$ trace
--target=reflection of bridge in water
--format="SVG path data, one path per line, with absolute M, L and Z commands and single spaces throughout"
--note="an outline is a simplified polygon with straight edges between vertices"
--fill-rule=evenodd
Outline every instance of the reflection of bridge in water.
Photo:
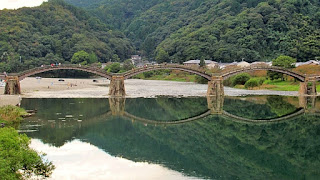
M 224 96 L 220 96 L 216 97 L 212 96 L 207 96 L 208 109 L 202 113 L 188 118 L 176 120 L 167 120 L 165 121 L 148 119 L 141 117 L 136 116 L 125 111 L 125 98 L 109 98 L 109 103 L 111 111 L 107 115 L 119 116 L 124 117 L 132 121 L 143 122 L 141 123 L 160 125 L 167 125 L 180 124 L 198 120 L 205 118 L 211 115 L 218 115 L 223 117 L 230 118 L 236 121 L 246 122 L 261 123 L 279 122 L 282 121 L 297 117 L 306 113 L 312 113 L 320 116 L 320 110 L 315 108 L 316 97 L 309 97 L 299 96 L 299 108 L 295 111 L 289 114 L 284 115 L 284 116 L 266 119 L 251 119 L 231 114 L 223 109 Z
M 5 94 L 21 94 L 20 81 L 27 77 L 41 73 L 49 71 L 60 70 L 77 70 L 92 73 L 105 78 L 111 80 L 109 88 L 109 95 L 113 97 L 122 97 L 126 95 L 125 91 L 124 80 L 125 80 L 134 76 L 141 73 L 150 71 L 166 69 L 173 70 L 179 70 L 195 74 L 200 76 L 208 80 L 208 86 L 207 95 L 213 96 L 222 95 L 224 94 L 223 81 L 229 77 L 240 73 L 252 71 L 266 70 L 270 71 L 279 72 L 291 76 L 300 81 L 300 88 L 299 93 L 302 95 L 317 95 L 316 90 L 316 82 L 320 80 L 320 76 L 314 76 L 316 75 L 309 76 L 298 73 L 291 70 L 278 67 L 274 66 L 264 65 L 255 65 L 243 68 L 235 68 L 229 71 L 219 73 L 215 74 L 208 72 L 204 69 L 185 66 L 186 65 L 172 64 L 163 64 L 159 65 L 155 65 L 141 68 L 136 68 L 126 72 L 122 73 L 110 73 L 106 72 L 100 68 L 87 66 L 70 65 L 50 66 L 45 66 L 32 69 L 22 72 L 14 74 L 0 75 L 0 79 L 5 79 L 6 81 Z

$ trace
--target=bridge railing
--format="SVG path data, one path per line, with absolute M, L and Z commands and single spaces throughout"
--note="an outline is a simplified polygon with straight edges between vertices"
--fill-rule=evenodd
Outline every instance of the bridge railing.
M 5 76 L 6 78 L 5 74 L 0 74 L 0 80 L 5 80 Z

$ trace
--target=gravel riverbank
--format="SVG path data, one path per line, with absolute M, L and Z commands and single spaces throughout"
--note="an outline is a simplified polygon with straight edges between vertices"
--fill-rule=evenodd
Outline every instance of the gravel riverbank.
M 72 79 L 64 78 L 62 82 L 57 78 L 46 78 L 38 79 L 30 77 L 22 81 L 21 82 L 22 93 L 21 98 L 107 98 L 109 90 L 109 80 L 100 78 L 98 79 Z M 191 82 L 183 82 L 167 81 L 151 80 L 129 79 L 124 82 L 125 84 L 127 98 L 147 97 L 166 96 L 186 97 L 195 96 L 206 96 L 207 84 L 198 84 Z M 230 96 L 259 95 L 274 95 L 297 96 L 299 92 L 293 91 L 282 91 L 260 90 L 248 90 L 236 89 L 228 87 L 225 87 L 225 95 Z M 0 105 L 11 104 L 16 104 L 19 100 L 19 96 L 9 96 L 3 95 L 4 87 L 0 87 Z

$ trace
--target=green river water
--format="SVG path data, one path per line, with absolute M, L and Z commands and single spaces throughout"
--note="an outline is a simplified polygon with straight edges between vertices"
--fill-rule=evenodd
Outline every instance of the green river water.
M 319 107 L 320 99 L 302 101 L 297 97 L 271 96 L 248 96 L 246 97 L 224 97 L 221 104 L 220 112 L 214 114 L 206 98 L 174 98 L 166 97 L 111 100 L 107 99 L 23 99 L 21 106 L 26 109 L 38 110 L 36 114 L 23 122 L 20 127 L 20 131 L 25 133 L 32 138 L 31 147 L 47 154 L 46 158 L 57 166 L 51 179 L 183 179 L 320 179 L 320 111 Z M 252 123 L 249 119 L 256 120 Z

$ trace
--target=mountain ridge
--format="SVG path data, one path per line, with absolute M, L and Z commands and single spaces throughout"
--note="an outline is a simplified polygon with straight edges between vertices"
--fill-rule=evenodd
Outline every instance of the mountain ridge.
M 171 61 L 180 63 L 187 60 L 205 58 L 225 62 L 232 62 L 243 58 L 247 61 L 269 61 L 282 54 L 289 55 L 298 59 L 298 61 L 306 61 L 320 55 L 320 33 L 319 31 L 320 3 L 313 0 L 297 0 L 287 1 L 281 0 L 277 1 L 273 0 L 173 0 L 157 0 L 153 1 L 139 0 L 135 1 L 131 0 L 97 0 L 100 2 L 93 5 L 86 7 L 88 11 L 95 15 L 102 21 L 119 30 L 123 31 L 126 35 L 135 45 L 142 55 L 148 56 L 155 59 L 162 49 L 167 53 L 169 58 L 167 62 Z M 65 0 L 76 5 L 75 0 Z M 79 2 L 88 2 L 88 0 L 83 0 Z M 117 14 L 112 14 L 112 12 L 120 12 Z M 103 17 L 109 17 L 107 21 Z M 111 22 L 117 19 L 116 23 Z
M 40 7 L 26 8 L 21 8 L 17 10 L 0 10 L 0 72 L 18 72 L 24 69 L 28 69 L 46 64 L 57 63 L 71 63 L 73 54 L 82 50 L 91 55 L 96 62 L 106 62 L 111 60 L 116 54 L 119 59 L 127 59 L 134 52 L 134 48 L 124 34 L 119 31 L 112 30 L 97 18 L 92 16 L 83 10 L 67 4 L 62 1 L 51 1 L 43 3 Z

